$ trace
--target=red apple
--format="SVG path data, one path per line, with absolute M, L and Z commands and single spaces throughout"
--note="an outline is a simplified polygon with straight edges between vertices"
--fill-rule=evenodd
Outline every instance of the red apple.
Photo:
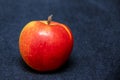
M 57 22 L 51 21 L 51 15 L 50 17 L 49 15 L 48 20 L 38 21 L 32 21 L 25 25 L 21 32 L 19 39 L 19 45 L 20 53 L 23 59 L 27 65 L 34 69 L 38 71 L 52 71 L 57 69 L 61 67 L 68 59 L 71 53 L 73 46 L 73 36 L 71 30 L 65 25 Z

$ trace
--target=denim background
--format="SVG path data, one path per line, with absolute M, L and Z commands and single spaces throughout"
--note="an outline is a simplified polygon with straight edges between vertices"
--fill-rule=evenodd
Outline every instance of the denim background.
M 0 80 L 120 80 L 120 0 L 0 0 Z M 33 70 L 26 65 L 21 58 L 18 46 L 18 41 L 20 33 L 20 32 L 25 24 L 32 20 L 45 20 L 51 14 L 53 14 L 53 20 L 59 22 L 63 23 L 69 26 L 73 33 L 74 37 L 74 47 L 71 55 L 67 63 L 60 69 L 59 70 L 52 73 L 40 73 Z

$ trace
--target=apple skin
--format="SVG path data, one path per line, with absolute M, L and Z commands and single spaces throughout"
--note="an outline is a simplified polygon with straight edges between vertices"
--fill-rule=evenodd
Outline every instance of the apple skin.
M 61 67 L 68 59 L 71 53 L 73 46 L 73 36 L 71 30 L 65 25 L 57 22 L 51 21 L 49 25 L 47 22 L 47 19 L 45 22 L 45 20 L 43 21 L 32 21 L 25 25 L 20 34 L 19 41 L 19 45 L 20 53 L 22 57 L 26 64 L 32 68 L 32 69 L 43 72 L 49 71 L 53 71 Z

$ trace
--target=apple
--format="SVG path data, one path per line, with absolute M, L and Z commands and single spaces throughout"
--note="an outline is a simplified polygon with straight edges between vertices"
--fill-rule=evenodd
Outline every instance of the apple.
M 28 66 L 35 70 L 43 72 L 48 71 L 53 71 L 61 67 L 68 59 L 71 53 L 73 46 L 73 36 L 71 30 L 65 25 L 64 24 L 53 21 L 52 20 L 52 15 L 48 17 L 48 20 L 41 20 L 31 21 L 25 25 L 20 34 L 19 41 L 19 46 L 20 54 L 23 59 Z

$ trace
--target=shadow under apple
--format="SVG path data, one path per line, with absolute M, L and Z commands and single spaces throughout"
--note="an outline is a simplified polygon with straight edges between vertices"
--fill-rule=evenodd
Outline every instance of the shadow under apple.
M 61 73 L 66 71 L 70 71 L 73 67 L 74 69 L 74 59 L 73 59 L 70 57 L 66 63 L 58 69 L 53 71 L 43 72 L 37 71 L 31 68 L 24 62 L 22 58 L 19 59 L 20 61 L 21 68 L 25 71 L 37 74 L 54 74 Z
M 112 71 L 110 71 L 110 72 L 107 76 L 105 80 L 120 80 L 120 58 L 117 60 L 116 61 L 114 64 Z

